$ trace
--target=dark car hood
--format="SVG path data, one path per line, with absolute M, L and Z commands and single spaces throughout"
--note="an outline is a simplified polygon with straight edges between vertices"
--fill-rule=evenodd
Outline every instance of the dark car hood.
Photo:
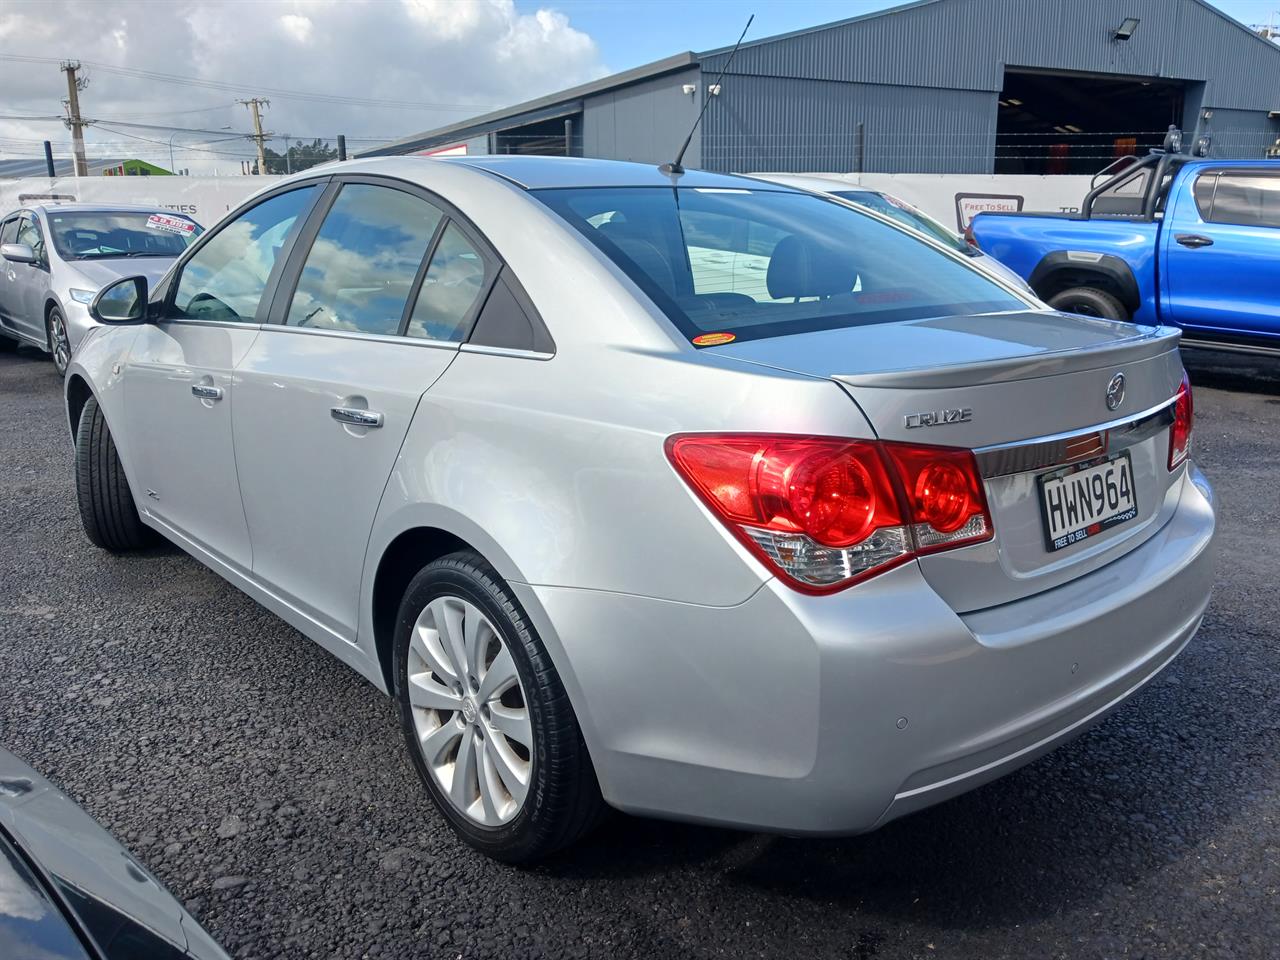
M 95 901 L 98 908 L 106 907 L 199 960 L 229 960 L 226 954 L 167 891 L 133 856 L 63 793 L 14 755 L 0 748 L 0 827 L 59 889 L 72 888 Z

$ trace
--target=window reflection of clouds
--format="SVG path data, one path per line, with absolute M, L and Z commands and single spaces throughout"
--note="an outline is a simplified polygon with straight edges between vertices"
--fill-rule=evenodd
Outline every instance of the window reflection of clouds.
M 330 210 L 309 253 L 289 311 L 288 324 L 382 334 L 395 334 L 418 268 L 442 213 L 424 200 L 394 189 L 358 184 L 345 186 Z
M 219 231 L 184 267 L 175 298 L 175 307 L 185 315 L 215 319 L 253 319 L 278 254 L 315 188 L 311 187 L 289 192 L 265 201 Z
M 462 325 L 483 286 L 484 272 L 483 260 L 459 230 L 450 224 L 443 235 L 430 264 L 407 330 L 408 336 L 445 341 L 460 342 L 465 332 Z

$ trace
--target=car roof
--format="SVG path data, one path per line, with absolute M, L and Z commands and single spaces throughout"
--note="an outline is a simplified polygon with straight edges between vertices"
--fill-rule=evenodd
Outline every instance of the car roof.
M 161 213 L 187 216 L 158 206 L 118 204 L 67 202 L 68 203 L 49 203 L 31 204 L 23 208 L 46 214 L 65 212 L 88 213 Z
M 838 190 L 843 193 L 859 193 L 875 195 L 880 192 L 871 188 L 834 177 L 827 177 L 811 175 L 779 173 L 753 173 L 748 175 L 750 178 L 812 192 L 829 193 Z
M 759 182 L 748 177 L 689 169 L 677 177 L 662 172 L 657 164 L 570 157 L 542 156 L 495 156 L 421 158 L 428 161 L 464 166 L 499 176 L 526 189 L 582 187 L 657 186 L 679 185 L 683 187 L 759 189 Z

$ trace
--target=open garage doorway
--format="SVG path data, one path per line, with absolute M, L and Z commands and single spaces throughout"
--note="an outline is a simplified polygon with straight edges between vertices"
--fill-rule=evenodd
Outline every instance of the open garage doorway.
M 492 136 L 491 153 L 554 156 L 581 156 L 581 114 L 569 116 L 558 116 L 495 132 Z
M 1149 147 L 1160 147 L 1169 124 L 1182 124 L 1184 93 L 1182 82 L 1134 77 L 1058 73 L 1010 68 L 1005 72 L 1003 89 L 999 98 L 994 172 L 1014 174 L 1094 174 L 1120 155 L 1145 155 Z

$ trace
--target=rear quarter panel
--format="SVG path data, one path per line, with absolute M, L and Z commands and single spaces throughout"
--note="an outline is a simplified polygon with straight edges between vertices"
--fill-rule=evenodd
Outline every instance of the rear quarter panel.
M 1085 220 L 1049 215 L 1026 215 L 981 213 L 973 221 L 974 236 L 982 250 L 1027 279 L 1048 254 L 1063 251 L 1103 254 L 1118 257 L 1127 263 L 1138 284 L 1140 306 L 1132 319 L 1137 323 L 1155 325 L 1159 323 L 1157 263 L 1159 223 L 1153 222 L 1095 219 Z

